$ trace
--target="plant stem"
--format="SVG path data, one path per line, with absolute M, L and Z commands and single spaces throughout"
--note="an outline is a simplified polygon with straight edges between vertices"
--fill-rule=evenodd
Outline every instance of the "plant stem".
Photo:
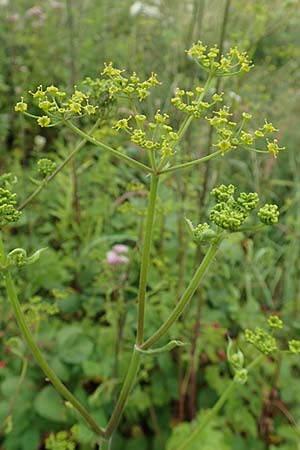
M 210 245 L 209 249 L 206 254 L 194 275 L 188 286 L 182 295 L 179 301 L 174 309 L 166 320 L 156 332 L 141 345 L 141 348 L 145 350 L 149 348 L 164 336 L 177 320 L 184 310 L 187 305 L 190 301 L 206 271 L 215 256 L 221 242 L 221 238 L 217 242 Z
M 226 401 L 228 399 L 234 388 L 236 383 L 232 380 L 226 389 L 218 400 L 210 411 L 206 415 L 197 428 L 192 432 L 187 440 L 185 440 L 183 444 L 179 446 L 176 450 L 186 450 L 190 448 L 190 444 L 194 442 L 194 441 L 212 419 L 214 417 L 215 417 Z
M 163 174 L 172 172 L 190 167 L 210 160 L 220 155 L 222 155 L 222 151 L 218 150 L 211 154 L 201 158 L 184 163 L 167 168 L 160 171 L 160 174 Z
M 53 180 L 60 171 L 69 163 L 82 148 L 86 143 L 87 139 L 83 138 L 85 139 L 81 140 L 78 144 L 74 149 L 65 159 L 49 176 L 45 178 L 41 185 L 37 187 L 33 193 L 27 197 L 24 201 L 17 209 L 20 211 L 24 209 L 28 204 L 32 202 L 39 193 L 46 187 L 49 182 Z M 92 133 L 98 126 L 100 122 L 100 119 L 98 119 L 93 126 L 89 131 L 89 133 Z
M 159 175 L 153 174 L 151 178 L 149 197 L 149 201 L 147 211 L 146 224 L 141 265 L 138 298 L 138 321 L 136 343 L 139 347 L 143 342 L 145 307 L 145 301 L 149 264 L 150 252 L 155 211 L 155 206 L 159 179 Z M 118 425 L 121 416 L 125 407 L 129 395 L 134 384 L 140 361 L 141 354 L 134 348 L 132 355 L 131 361 L 118 399 L 113 412 L 106 429 L 105 433 L 106 437 L 110 437 L 113 433 Z
M 118 158 L 123 160 L 130 165 L 143 171 L 149 173 L 153 173 L 151 168 L 121 152 L 99 141 L 95 138 L 86 133 L 77 127 L 71 122 L 69 120 L 65 120 L 65 124 L 78 135 L 95 145 L 109 152 Z
M 111 417 L 105 431 L 105 435 L 108 439 L 117 427 L 121 416 L 125 407 L 127 400 L 133 386 L 139 366 L 140 362 L 141 354 L 134 348 L 132 355 L 131 361 L 123 384 L 120 394 Z
M 175 450 L 189 450 L 190 446 L 203 430 L 207 425 L 217 414 L 230 396 L 236 385 L 236 381 L 233 379 L 228 385 L 227 387 L 215 404 L 209 411 L 204 418 L 194 430 L 190 435 L 187 440 L 186 440 Z M 263 359 L 264 355 L 260 355 L 245 368 L 249 371 L 254 367 Z
M 77 410 L 90 426 L 97 435 L 104 436 L 105 432 L 102 428 L 101 429 L 83 406 L 73 395 L 60 380 L 55 373 L 50 367 L 40 351 L 27 325 L 16 293 L 14 284 L 9 271 L 6 268 L 3 272 L 8 296 L 13 308 L 18 325 L 24 337 L 26 343 L 33 354 L 38 364 L 46 376 L 56 389 L 65 399 L 71 403 L 73 407 Z M 3 259 L 3 247 L 1 242 L 0 249 Z
M 158 175 L 152 175 L 150 188 L 148 208 L 147 209 L 146 226 L 144 238 L 143 250 L 141 264 L 140 277 L 139 281 L 138 302 L 138 320 L 137 331 L 136 344 L 140 346 L 143 342 L 144 330 L 145 300 L 147 283 L 150 254 L 152 235 L 153 226 L 155 211 L 155 205 L 156 201 L 159 177 Z

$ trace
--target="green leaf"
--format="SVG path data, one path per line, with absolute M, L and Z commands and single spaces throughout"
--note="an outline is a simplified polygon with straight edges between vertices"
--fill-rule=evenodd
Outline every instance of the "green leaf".
M 58 334 L 58 346 L 57 353 L 61 360 L 67 363 L 73 364 L 77 364 L 82 362 L 88 359 L 92 353 L 94 346 L 92 342 L 83 332 L 79 327 L 70 325 L 63 328 Z
M 45 386 L 35 399 L 34 403 L 34 407 L 37 413 L 42 417 L 48 420 L 56 422 L 66 422 L 66 411 L 63 405 L 63 401 L 62 399 L 52 386 Z
M 39 446 L 40 440 L 40 436 L 38 431 L 34 428 L 30 427 L 23 435 L 21 440 L 22 450 L 33 450 L 38 448 Z

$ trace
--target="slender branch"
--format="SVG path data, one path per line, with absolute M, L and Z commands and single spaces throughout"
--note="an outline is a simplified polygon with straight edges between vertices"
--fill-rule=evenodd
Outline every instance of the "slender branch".
M 86 143 L 88 139 L 84 139 L 79 142 L 79 143 L 74 149 L 65 159 L 49 176 L 45 178 L 41 184 L 36 188 L 34 192 L 27 197 L 21 205 L 17 208 L 19 211 L 25 208 L 28 204 L 32 202 L 39 193 L 46 187 L 49 182 L 53 180 L 60 171 L 69 163 L 82 148 Z M 95 123 L 91 129 L 90 128 L 89 133 L 92 133 L 98 126 L 100 122 L 100 117 Z
M 144 164 L 113 148 L 99 141 L 95 138 L 86 133 L 77 127 L 73 123 L 68 120 L 65 121 L 66 126 L 67 126 L 77 134 L 88 141 L 97 146 L 109 152 L 118 158 L 123 160 L 133 167 L 138 168 L 148 173 L 152 173 L 152 169 L 148 166 Z
M 217 414 L 230 396 L 233 391 L 236 384 L 235 380 L 233 378 L 223 393 L 213 407 L 205 416 L 203 420 L 199 424 L 190 435 L 176 450 L 189 450 L 190 446 L 195 440 L 207 425 Z M 262 359 L 264 355 L 259 355 L 253 362 L 246 367 L 248 371 L 257 365 Z
M 164 336 L 177 320 L 184 310 L 187 305 L 190 301 L 206 271 L 216 254 L 220 244 L 221 237 L 219 241 L 213 244 L 212 243 L 210 247 L 194 275 L 188 286 L 182 295 L 179 301 L 174 309 L 166 320 L 156 332 L 141 345 L 141 348 L 145 350 L 149 348 Z
M 192 432 L 187 440 L 185 440 L 183 444 L 179 446 L 176 450 L 187 450 L 190 446 L 190 445 L 198 436 L 211 420 L 219 411 L 225 403 L 231 394 L 235 386 L 234 380 L 232 380 L 226 389 L 218 400 L 210 411 L 206 415 L 203 421 L 201 421 L 198 427 Z
M 160 174 L 164 174 L 191 167 L 195 165 L 200 164 L 216 157 L 222 155 L 222 151 L 218 149 L 218 151 L 204 157 L 191 161 L 177 165 L 166 168 L 161 171 Z
M 90 426 L 97 435 L 104 436 L 106 431 L 100 428 L 84 407 L 73 395 L 60 380 L 54 371 L 50 367 L 40 351 L 26 323 L 18 298 L 16 293 L 14 284 L 8 269 L 3 270 L 5 280 L 6 290 L 14 311 L 16 320 L 27 344 L 34 356 L 38 364 L 46 376 L 56 389 L 65 399 L 71 403 L 73 407 L 77 410 Z M 0 243 L 1 261 L 5 260 L 2 242 Z
M 147 282 L 150 254 L 151 242 L 153 226 L 155 211 L 155 205 L 156 201 L 159 177 L 158 175 L 152 175 L 151 182 L 149 197 L 149 202 L 147 211 L 146 226 L 144 240 L 143 251 L 141 265 L 139 285 L 138 298 L 138 319 L 137 334 L 136 341 L 137 345 L 141 345 L 143 343 L 144 327 L 145 301 Z

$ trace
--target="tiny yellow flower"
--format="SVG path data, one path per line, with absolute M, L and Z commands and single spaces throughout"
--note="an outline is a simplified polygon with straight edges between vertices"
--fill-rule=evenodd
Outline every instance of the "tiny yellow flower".
M 77 102 L 70 102 L 69 108 L 71 112 L 76 113 L 80 113 L 81 111 L 81 104 Z
M 23 100 L 23 97 L 22 97 L 20 102 L 17 103 L 14 108 L 16 112 L 24 112 L 26 111 L 28 107 L 27 102 L 26 104 Z
M 49 86 L 46 89 L 47 93 L 48 92 L 50 93 L 48 94 L 55 95 L 59 92 L 58 88 L 53 85 Z
M 84 108 L 84 109 L 88 115 L 91 115 L 96 113 L 96 107 L 93 106 L 89 104 L 87 104 Z
M 51 119 L 47 116 L 42 116 L 37 119 L 37 123 L 41 126 L 39 127 L 46 127 L 51 123 Z

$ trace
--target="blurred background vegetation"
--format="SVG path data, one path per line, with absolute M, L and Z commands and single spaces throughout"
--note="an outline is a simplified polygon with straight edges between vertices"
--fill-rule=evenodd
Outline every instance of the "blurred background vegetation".
M 249 53 L 256 67 L 249 74 L 223 80 L 216 88 L 225 92 L 225 101 L 237 116 L 242 111 L 251 112 L 253 129 L 261 125 L 265 117 L 280 129 L 280 143 L 288 148 L 278 159 L 237 151 L 206 165 L 168 177 L 161 187 L 155 230 L 148 292 L 146 334 L 150 334 L 166 316 L 193 272 L 202 254 L 190 240 L 184 222 L 185 215 L 195 222 L 206 220 L 210 206 L 209 189 L 218 183 L 233 183 L 247 191 L 256 190 L 263 200 L 280 204 L 281 219 L 277 227 L 260 235 L 246 236 L 238 233 L 224 245 L 202 287 L 182 319 L 170 332 L 170 337 L 192 342 L 191 346 L 145 360 L 114 442 L 115 450 L 173 450 L 180 437 L 190 433 L 190 422 L 213 405 L 231 377 L 225 357 L 228 334 L 238 341 L 251 362 L 253 352 L 243 341 L 242 329 L 262 323 L 267 314 L 278 312 L 286 324 L 282 337 L 300 338 L 300 213 L 299 128 L 300 101 L 300 14 L 298 1 L 288 0 L 53 0 L 0 0 L 0 152 L 1 183 L 8 179 L 14 184 L 20 203 L 33 191 L 37 159 L 46 155 L 59 163 L 78 143 L 68 130 L 39 128 L 37 124 L 15 113 L 13 107 L 23 93 L 42 85 L 56 84 L 67 90 L 88 76 L 96 77 L 106 61 L 145 77 L 154 71 L 163 83 L 143 105 L 143 113 L 150 114 L 157 108 L 170 114 L 175 128 L 181 118 L 169 102 L 177 86 L 186 88 L 202 82 L 202 76 L 184 51 L 199 38 L 209 45 L 216 43 L 225 51 L 235 45 Z M 48 246 L 47 255 L 30 269 L 21 269 L 16 280 L 27 317 L 42 349 L 51 365 L 102 425 L 106 424 L 127 366 L 135 334 L 136 298 L 147 179 L 87 143 L 74 163 L 67 167 L 25 211 L 19 224 L 4 231 L 7 250 L 22 246 L 29 251 Z M 0 289 L 0 448 L 4 450 L 43 450 L 48 433 L 72 429 L 74 444 L 80 450 L 97 449 L 94 436 L 63 403 L 46 381 L 22 343 L 2 287 Z M 247 385 L 238 388 L 219 416 L 202 436 L 201 450 L 295 450 L 299 444 L 300 358 L 290 356 L 276 361 L 269 359 L 252 374 Z M 205 121 L 194 122 L 182 147 L 182 161 L 212 152 L 215 136 Z M 124 267 L 106 264 L 106 253 L 117 243 L 128 244 L 130 263 Z M 122 140 L 111 128 L 110 116 L 123 113 L 113 108 L 96 135 L 116 146 L 122 146 Z M 139 151 L 131 147 L 125 150 L 134 155 Z

